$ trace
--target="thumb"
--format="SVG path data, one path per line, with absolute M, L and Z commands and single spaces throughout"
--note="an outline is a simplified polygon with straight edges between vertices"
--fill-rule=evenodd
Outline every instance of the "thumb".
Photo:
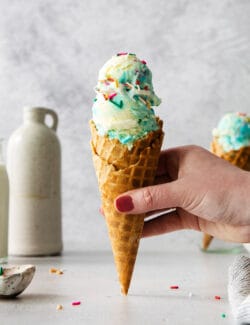
M 127 212 L 130 214 L 138 214 L 145 213 L 151 211 L 157 210 L 177 207 L 181 207 L 182 205 L 184 194 L 184 187 L 179 180 L 171 182 L 153 186 L 146 187 L 126 192 L 116 198 L 115 203 L 116 209 L 120 212 Z

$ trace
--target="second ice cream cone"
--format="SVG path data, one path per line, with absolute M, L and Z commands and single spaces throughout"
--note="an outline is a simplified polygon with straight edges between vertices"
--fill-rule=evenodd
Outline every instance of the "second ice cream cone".
M 224 116 L 220 122 L 217 129 L 213 131 L 214 138 L 211 144 L 211 152 L 221 158 L 242 169 L 250 172 L 250 136 L 249 132 L 250 128 L 250 119 L 243 113 L 229 113 Z M 206 250 L 209 246 L 214 237 L 208 234 L 203 234 L 203 249 Z

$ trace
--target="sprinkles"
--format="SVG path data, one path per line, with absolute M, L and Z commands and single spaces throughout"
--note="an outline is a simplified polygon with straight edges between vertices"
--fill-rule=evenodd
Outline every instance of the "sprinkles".
M 132 89 L 133 87 L 130 83 L 126 82 L 128 83 L 124 83 L 124 85 L 127 89 L 128 88 Z
M 146 106 L 147 106 L 147 102 L 141 97 L 139 95 L 138 99 Z
M 3 271 L 3 267 L 1 265 L 0 270 L 0 276 L 2 276 L 4 272 Z
M 62 275 L 63 273 L 63 271 L 59 269 L 52 267 L 51 269 L 50 267 L 50 271 L 49 269 L 50 273 L 58 274 L 56 275 Z
M 145 66 L 147 63 L 145 60 L 141 60 L 141 64 L 142 62 Z
M 125 52 L 121 52 L 117 53 L 117 56 L 127 55 L 129 53 Z
M 222 313 L 221 316 L 222 318 L 226 318 L 226 314 L 224 313 Z
M 215 296 L 214 297 L 215 300 L 220 300 L 221 298 L 221 297 L 217 295 Z
M 60 304 L 59 303 L 56 307 L 56 310 L 62 310 L 63 308 L 64 307 Z
M 76 306 L 81 304 L 81 302 L 79 301 L 74 301 L 73 303 L 72 301 L 72 306 Z
M 109 99 L 111 103 L 118 107 L 118 108 L 122 108 L 123 106 L 123 100 L 122 100 L 116 97 L 119 97 L 117 96 L 113 96 L 113 98 Z
M 179 286 L 177 285 L 172 285 L 171 284 L 170 289 L 176 290 L 174 289 L 179 289 Z
M 246 116 L 248 114 L 240 112 L 239 112 L 235 113 L 239 116 Z
M 112 93 L 114 94 L 110 94 L 108 98 L 110 99 L 108 100 L 111 100 L 118 94 L 116 93 Z

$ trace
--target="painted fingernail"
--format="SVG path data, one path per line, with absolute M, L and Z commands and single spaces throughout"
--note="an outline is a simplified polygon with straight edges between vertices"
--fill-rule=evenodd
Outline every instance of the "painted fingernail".
M 121 212 L 127 212 L 131 211 L 134 207 L 133 202 L 131 196 L 126 195 L 121 197 L 120 197 L 116 200 L 115 204 L 116 202 L 116 208 Z

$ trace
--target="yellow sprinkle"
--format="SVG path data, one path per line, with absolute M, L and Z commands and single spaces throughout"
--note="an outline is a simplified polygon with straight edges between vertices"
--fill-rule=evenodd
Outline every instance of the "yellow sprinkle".
M 63 274 L 63 271 L 58 269 L 56 272 L 56 274 L 61 275 Z
M 115 79 L 115 85 L 117 89 L 118 87 L 118 81 L 119 80 Z
M 55 268 L 50 268 L 50 273 L 56 273 L 58 270 Z
M 147 102 L 147 108 L 150 109 L 151 109 L 151 105 L 150 102 L 147 101 L 146 104 Z
M 63 308 L 64 307 L 60 304 L 58 304 L 56 308 L 58 310 L 62 310 Z

